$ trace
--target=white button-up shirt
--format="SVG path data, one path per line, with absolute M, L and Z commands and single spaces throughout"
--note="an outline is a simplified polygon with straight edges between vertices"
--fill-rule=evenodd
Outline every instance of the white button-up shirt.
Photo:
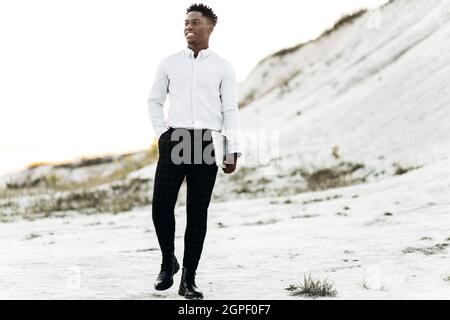
M 227 137 L 227 143 L 228 153 L 237 153 L 241 157 L 239 110 L 237 100 L 237 85 L 233 67 L 228 61 L 218 55 L 209 48 L 201 50 L 195 59 L 193 50 L 187 47 L 185 49 L 164 58 L 159 64 L 151 90 L 147 101 L 149 113 L 155 134 L 159 138 L 169 127 L 195 129 L 210 129 L 220 131 Z M 170 102 L 167 119 L 165 121 L 163 107 L 168 93 Z

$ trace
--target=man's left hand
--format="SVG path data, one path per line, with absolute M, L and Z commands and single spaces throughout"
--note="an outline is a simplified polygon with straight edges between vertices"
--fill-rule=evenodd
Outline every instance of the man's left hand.
M 233 153 L 231 154 L 227 154 L 226 157 L 225 162 L 226 168 L 222 168 L 223 172 L 227 174 L 229 174 L 235 171 L 236 170 L 237 162 L 237 153 Z

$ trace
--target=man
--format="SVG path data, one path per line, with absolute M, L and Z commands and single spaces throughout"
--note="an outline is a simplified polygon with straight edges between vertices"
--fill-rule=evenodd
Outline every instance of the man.
M 159 155 L 155 175 L 152 208 L 152 217 L 162 254 L 161 270 L 155 282 L 155 290 L 166 290 L 173 285 L 173 276 L 179 269 L 179 264 L 174 254 L 174 245 L 175 225 L 174 210 L 179 190 L 185 176 L 187 187 L 187 199 L 186 203 L 187 221 L 184 239 L 184 251 L 182 275 L 178 293 L 188 299 L 203 299 L 203 294 L 194 281 L 202 250 L 207 227 L 207 212 L 218 170 L 217 164 L 204 156 L 211 143 L 211 130 L 221 131 L 227 138 L 227 150 L 224 173 L 229 174 L 236 170 L 237 158 L 241 156 L 239 140 L 239 111 L 237 101 L 237 88 L 234 71 L 230 63 L 209 48 L 209 38 L 217 22 L 217 18 L 212 9 L 202 4 L 192 4 L 186 11 L 184 32 L 188 47 L 165 58 L 160 62 L 148 100 L 148 106 L 153 128 L 158 138 Z M 202 156 L 202 161 L 184 161 L 180 163 L 180 157 L 190 156 L 195 158 L 198 150 Z M 167 120 L 165 122 L 163 110 L 167 94 L 171 97 Z M 182 156 L 180 156 L 177 139 L 181 136 L 190 138 L 183 140 Z

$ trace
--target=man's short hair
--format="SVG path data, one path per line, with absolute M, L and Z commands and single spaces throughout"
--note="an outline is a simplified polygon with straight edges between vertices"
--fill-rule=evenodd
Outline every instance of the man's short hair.
M 186 13 L 187 14 L 192 11 L 201 12 L 203 16 L 207 18 L 214 27 L 217 23 L 217 19 L 218 20 L 216 15 L 211 8 L 205 5 L 200 3 L 201 4 L 193 4 L 189 7 L 187 8 Z

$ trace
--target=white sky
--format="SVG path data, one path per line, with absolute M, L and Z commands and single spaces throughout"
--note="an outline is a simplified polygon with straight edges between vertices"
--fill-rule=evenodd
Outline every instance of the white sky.
M 215 0 L 205 1 L 79 0 L 46 0 L 34 1 L 16 0 L 0 2 L 0 140 L 0 174 L 17 170 L 29 163 L 40 161 L 61 161 L 83 156 L 93 156 L 107 153 L 139 150 L 150 146 L 154 136 L 147 110 L 146 99 L 152 84 L 157 65 L 163 57 L 187 47 L 183 33 L 185 10 L 192 3 L 203 3 L 212 7 L 218 17 L 218 23 L 210 39 L 209 47 L 233 63 L 238 81 L 242 81 L 259 60 L 276 51 L 315 38 L 344 14 L 365 7 L 376 7 L 387 0 L 321 0 L 233 1 Z

